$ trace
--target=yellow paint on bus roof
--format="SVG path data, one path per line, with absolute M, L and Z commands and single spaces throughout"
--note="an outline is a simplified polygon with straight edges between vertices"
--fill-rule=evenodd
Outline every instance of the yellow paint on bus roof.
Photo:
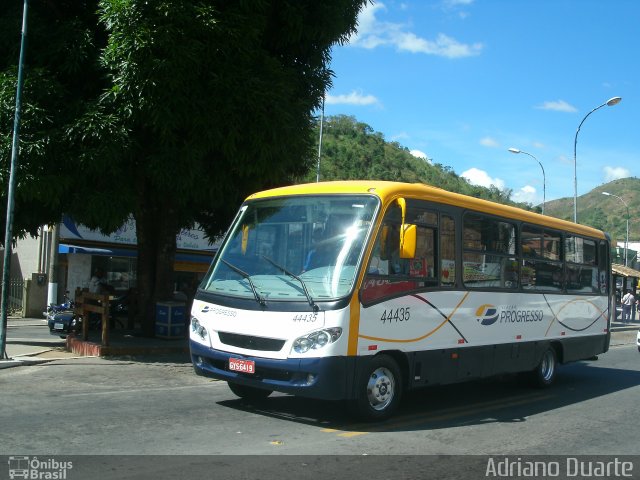
M 512 219 L 587 236 L 598 238 L 605 238 L 605 234 L 597 229 L 518 208 L 447 191 L 440 188 L 418 183 L 408 183 L 372 180 L 355 180 L 353 181 L 337 181 L 300 184 L 276 188 L 255 193 L 249 196 L 247 200 L 294 195 L 345 194 L 371 194 L 379 197 L 385 204 L 399 197 L 420 199 L 437 203 L 456 206 L 475 211 Z

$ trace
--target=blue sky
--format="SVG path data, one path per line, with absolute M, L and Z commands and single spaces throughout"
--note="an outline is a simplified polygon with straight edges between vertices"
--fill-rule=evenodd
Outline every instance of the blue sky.
M 512 189 L 514 199 L 539 204 L 543 198 L 543 181 L 546 177 L 546 200 L 574 196 L 574 141 L 579 124 L 590 111 L 615 96 L 623 97 L 619 104 L 600 108 L 585 119 L 577 138 L 577 180 L 578 196 L 617 178 L 638 176 L 640 169 L 640 113 L 637 106 L 640 92 L 640 0 L 384 0 L 368 5 L 359 17 L 358 33 L 346 45 L 335 47 L 332 53 L 333 86 L 326 95 L 325 115 L 349 114 L 382 134 L 387 141 L 396 141 L 416 154 L 447 166 L 474 183 Z M 544 166 L 545 178 L 539 164 L 528 155 L 509 153 L 510 146 L 531 154 Z

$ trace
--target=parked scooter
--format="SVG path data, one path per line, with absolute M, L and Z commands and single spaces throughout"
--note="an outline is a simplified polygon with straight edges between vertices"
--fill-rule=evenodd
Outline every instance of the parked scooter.
M 73 311 L 75 305 L 74 301 L 70 299 L 69 295 L 69 291 L 65 291 L 63 298 L 63 302 L 57 305 L 52 303 L 48 306 L 46 312 L 43 312 L 44 316 L 47 318 L 52 314 L 64 312 Z

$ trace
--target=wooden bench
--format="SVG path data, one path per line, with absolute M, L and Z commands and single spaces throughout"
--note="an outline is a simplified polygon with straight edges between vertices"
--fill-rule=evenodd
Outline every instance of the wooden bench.
M 108 346 L 109 342 L 110 298 L 108 294 L 96 294 L 77 288 L 75 295 L 75 303 L 74 314 L 82 318 L 82 339 L 87 341 L 89 334 L 89 313 L 96 313 L 101 315 L 101 346 Z

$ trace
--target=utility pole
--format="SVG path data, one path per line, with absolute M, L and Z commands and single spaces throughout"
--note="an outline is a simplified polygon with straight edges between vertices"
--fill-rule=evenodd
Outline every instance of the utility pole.
M 318 152 L 317 169 L 316 182 L 319 182 L 320 178 L 320 167 L 322 147 L 323 129 L 324 116 L 325 100 L 325 95 L 323 95 L 322 103 L 322 107 L 320 121 L 320 128 L 319 137 Z
M 2 287 L 0 310 L 0 360 L 7 359 L 6 348 L 6 339 L 8 308 L 11 259 L 13 230 L 13 222 L 15 191 L 18 162 L 19 140 L 19 132 L 21 108 L 21 94 L 23 82 L 23 71 L 27 32 L 27 20 L 28 0 L 24 0 L 21 44 L 19 58 L 18 72 L 16 92 L 16 100 L 10 171 L 8 192 L 7 195 L 7 209 L 4 248 Z

